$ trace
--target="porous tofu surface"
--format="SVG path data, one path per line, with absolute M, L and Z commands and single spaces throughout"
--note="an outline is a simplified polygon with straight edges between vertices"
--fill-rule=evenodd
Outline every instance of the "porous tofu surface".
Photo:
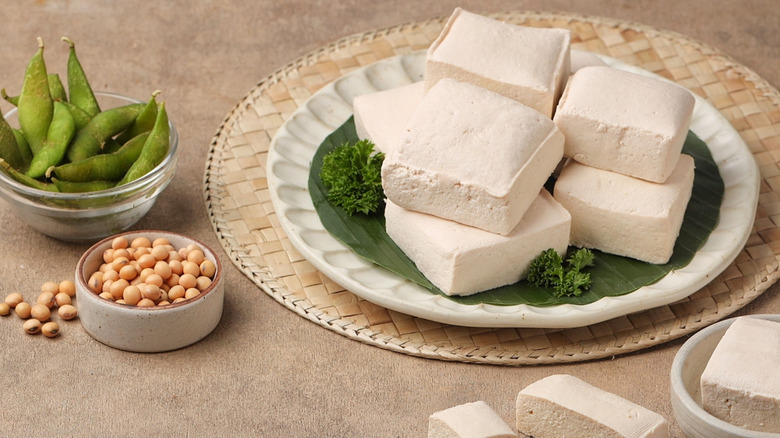
M 505 421 L 484 401 L 477 401 L 456 406 L 434 413 L 429 417 L 428 438 L 514 438 L 518 436 Z
M 725 421 L 744 428 L 758 431 L 780 433 L 780 373 L 776 372 L 780 369 L 780 322 L 748 317 L 739 317 L 729 327 L 713 352 L 701 377 L 702 407 L 711 414 Z
M 565 155 L 587 165 L 656 182 L 664 182 L 673 171 L 688 132 L 695 102 L 691 92 L 678 85 L 655 78 L 604 66 L 588 66 L 580 69 L 570 77 L 553 118 L 566 137 Z
M 404 208 L 431 214 L 500 234 L 508 234 L 515 227 L 561 159 L 563 152 L 563 136 L 551 120 L 525 105 L 480 87 L 450 79 L 443 79 L 426 93 L 407 123 L 397 148 L 386 155 L 382 169 L 383 188 L 388 199 Z
M 468 295 L 519 281 L 526 276 L 532 260 L 544 250 L 552 248 L 564 255 L 569 242 L 570 224 L 570 215 L 546 190 L 542 190 L 523 219 L 511 234 L 505 236 L 489 232 L 430 215 L 404 209 L 388 201 L 385 209 L 386 227 L 389 236 L 431 282 L 448 295 Z
M 517 432 L 538 438 L 557 437 L 599 438 L 603 437 L 622 438 L 628 437 L 637 438 L 665 438 L 669 436 L 669 426 L 667 421 L 660 415 L 615 394 L 603 390 L 567 374 L 550 375 L 531 384 L 519 392 L 516 403 Z
M 608 66 L 599 56 L 591 52 L 580 50 L 571 51 L 570 60 L 570 74 L 574 73 L 582 68 L 590 66 Z
M 367 139 L 375 144 L 375 149 L 386 154 L 399 143 L 400 135 L 407 121 L 421 99 L 425 91 L 425 84 L 421 80 L 414 83 L 394 88 L 356 96 L 353 100 L 354 121 L 357 135 L 361 139 Z
M 503 22 L 457 8 L 453 13 L 438 38 L 430 46 L 427 55 L 425 80 L 429 89 L 439 80 L 446 77 L 473 83 L 522 102 L 550 117 L 568 76 L 570 65 L 570 31 L 563 29 L 526 27 Z
M 688 155 L 680 154 L 675 171 L 664 184 L 655 183 L 569 161 L 563 169 L 555 184 L 554 196 L 572 215 L 571 245 L 590 248 L 657 264 L 667 263 L 672 254 L 692 191 L 694 176 L 694 159 Z

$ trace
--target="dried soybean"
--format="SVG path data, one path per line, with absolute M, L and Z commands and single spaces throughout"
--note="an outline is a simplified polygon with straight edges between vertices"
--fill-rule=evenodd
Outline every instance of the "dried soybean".
M 210 287 L 216 274 L 216 266 L 213 261 L 206 259 L 202 248 L 196 245 L 176 249 L 166 240 L 157 239 L 153 242 L 145 237 L 138 237 L 129 242 L 122 235 L 111 241 L 112 247 L 102 253 L 103 262 L 97 271 L 90 275 L 88 283 L 91 290 L 100 297 L 121 304 L 140 307 L 163 306 L 197 296 Z M 188 259 L 200 261 L 200 265 Z

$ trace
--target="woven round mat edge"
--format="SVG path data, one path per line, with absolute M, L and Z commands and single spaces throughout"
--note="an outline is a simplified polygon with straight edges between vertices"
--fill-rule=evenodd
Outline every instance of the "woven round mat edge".
M 767 266 L 767 275 L 755 282 L 755 287 L 730 306 L 727 310 L 708 315 L 703 315 L 701 319 L 680 324 L 667 332 L 659 332 L 629 344 L 606 346 L 600 349 L 564 355 L 502 356 L 500 352 L 493 352 L 489 355 L 463 353 L 459 347 L 437 347 L 417 344 L 373 331 L 365 327 L 356 326 L 351 322 L 327 315 L 299 298 L 283 293 L 283 287 L 272 278 L 264 267 L 246 262 L 238 245 L 220 224 L 214 212 L 214 205 L 218 204 L 222 188 L 210 179 L 213 160 L 218 159 L 216 146 L 222 136 L 228 136 L 232 129 L 231 122 L 251 105 L 251 98 L 263 92 L 268 87 L 302 66 L 315 64 L 321 57 L 352 44 L 368 41 L 407 28 L 413 28 L 432 24 L 443 24 L 448 17 L 436 17 L 353 34 L 307 53 L 278 69 L 257 83 L 233 108 L 224 118 L 211 141 L 204 173 L 204 200 L 213 230 L 230 259 L 249 279 L 275 300 L 300 316 L 350 339 L 400 353 L 431 359 L 499 365 L 528 365 L 566 363 L 601 359 L 634 352 L 679 338 L 709 325 L 737 311 L 759 296 L 778 280 L 780 273 L 777 266 Z M 592 24 L 633 30 L 651 35 L 674 39 L 679 43 L 694 47 L 705 55 L 719 57 L 733 70 L 743 76 L 744 80 L 752 83 L 776 104 L 780 104 L 780 92 L 753 71 L 713 47 L 676 32 L 657 29 L 646 25 L 604 17 L 541 11 L 506 11 L 486 14 L 498 19 L 509 16 L 521 16 L 525 18 L 582 21 Z

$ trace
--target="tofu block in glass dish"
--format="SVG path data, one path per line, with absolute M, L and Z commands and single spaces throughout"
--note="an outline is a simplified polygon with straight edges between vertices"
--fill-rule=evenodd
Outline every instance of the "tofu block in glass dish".
M 386 154 L 398 144 L 402 132 L 410 116 L 423 96 L 425 89 L 425 82 L 419 81 L 414 83 L 394 88 L 356 96 L 353 100 L 354 121 L 357 135 L 362 140 L 369 140 L 375 145 L 375 149 Z
M 694 176 L 694 160 L 690 155 L 680 154 L 674 171 L 665 183 L 655 183 L 589 166 L 570 160 L 563 168 L 554 186 L 554 196 L 572 216 L 571 245 L 590 248 L 655 264 L 663 264 L 669 261 L 684 218 L 684 214 L 691 196 Z
M 568 246 L 570 231 L 570 214 L 543 188 L 524 217 L 510 235 L 496 234 L 434 216 L 404 209 L 388 201 L 385 208 L 386 229 L 389 236 L 427 278 L 445 294 L 463 296 L 514 283 L 526 277 L 533 259 L 546 249 L 553 248 L 564 257 Z
M 434 413 L 429 417 L 428 438 L 514 438 L 518 436 L 505 421 L 484 401 L 477 401 L 456 406 Z
M 562 158 L 564 137 L 552 120 L 527 106 L 481 87 L 451 79 L 443 79 L 427 92 L 411 116 L 402 133 L 398 146 L 385 156 L 382 168 L 382 182 L 386 197 L 401 207 L 455 221 L 494 233 L 510 234 L 518 223 Z
M 762 432 L 780 433 L 780 366 L 780 322 L 748 317 L 740 317 L 735 320 L 726 331 L 713 352 L 701 377 L 701 399 L 704 410 L 722 420 L 745 429 Z
M 674 170 L 689 129 L 695 101 L 690 91 L 678 85 L 659 79 L 604 66 L 591 66 L 581 68 L 571 76 L 560 100 L 553 119 L 566 137 L 565 155 L 587 165 L 659 183 L 664 182 Z
M 557 437 L 577 437 L 581 438 L 624 437 L 669 438 L 669 423 L 660 415 L 646 408 L 617 395 L 598 388 L 573 376 L 565 374 L 558 374 L 546 377 L 531 384 L 519 392 L 516 403 L 516 428 L 519 433 L 538 438 Z
M 567 29 L 526 27 L 504 22 L 456 8 L 438 37 L 428 49 L 425 70 L 425 79 L 428 90 L 442 78 L 451 78 L 483 87 L 526 104 L 550 118 L 569 74 L 571 35 Z

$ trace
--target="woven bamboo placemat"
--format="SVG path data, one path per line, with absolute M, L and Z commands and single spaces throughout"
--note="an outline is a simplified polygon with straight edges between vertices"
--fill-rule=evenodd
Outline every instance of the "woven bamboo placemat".
M 215 232 L 230 259 L 259 289 L 302 317 L 353 340 L 405 354 L 444 360 L 507 365 L 522 365 L 584 361 L 632 352 L 672 340 L 723 319 L 762 294 L 777 280 L 780 249 L 780 153 L 780 93 L 753 72 L 714 49 L 684 36 L 640 25 L 596 17 L 544 12 L 515 11 L 489 15 L 500 20 L 527 26 L 569 28 L 572 32 L 572 47 L 610 56 L 666 77 L 704 97 L 724 115 L 741 135 L 756 158 L 761 174 L 761 193 L 754 227 L 746 246 L 734 262 L 706 287 L 678 302 L 584 327 L 565 329 L 520 329 L 470 328 L 446 325 L 388 310 L 357 297 L 321 274 L 294 249 L 280 227 L 268 192 L 265 165 L 269 145 L 277 129 L 316 91 L 343 74 L 381 59 L 424 49 L 437 37 L 447 17 L 415 22 L 346 37 L 295 60 L 259 82 L 226 117 L 211 144 L 204 175 L 204 199 Z

